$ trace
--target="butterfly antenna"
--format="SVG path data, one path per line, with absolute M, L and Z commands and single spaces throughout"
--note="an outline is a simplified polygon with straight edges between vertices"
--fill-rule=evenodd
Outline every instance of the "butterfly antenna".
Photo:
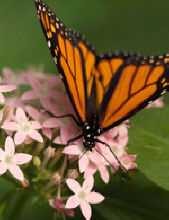
M 69 170 L 67 174 L 65 179 L 63 179 L 65 180 L 60 183 L 63 184 L 64 184 L 69 177 L 71 173 L 72 173 L 75 168 L 77 168 L 79 160 L 82 158 L 87 151 L 87 149 L 85 149 L 82 154 L 81 154 L 76 162 L 73 167 L 73 169 Z
M 96 142 L 100 143 L 108 147 L 110 151 L 118 162 L 123 170 L 126 172 L 127 172 L 127 170 L 120 161 L 117 156 L 112 150 L 110 146 L 106 143 L 101 141 L 102 140 L 96 139 Z
M 115 169 L 115 168 L 110 162 L 100 151 L 95 148 L 96 152 L 97 152 L 104 158 L 106 162 L 108 162 L 110 166 L 111 166 L 115 173 L 116 172 L 119 176 L 122 181 L 126 180 L 121 176 L 121 175 L 117 169 Z

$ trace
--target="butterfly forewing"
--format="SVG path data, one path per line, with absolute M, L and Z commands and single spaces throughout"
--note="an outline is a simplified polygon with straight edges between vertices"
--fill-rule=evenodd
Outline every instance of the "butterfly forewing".
M 79 43 L 83 42 L 82 37 L 75 32 L 76 31 L 68 30 L 65 27 L 49 8 L 48 6 L 41 1 L 37 0 L 36 5 L 39 17 L 42 27 L 43 31 L 45 35 L 53 58 L 64 81 L 67 92 L 72 103 L 78 118 L 80 122 L 86 121 L 85 120 L 86 106 L 87 98 L 86 75 L 85 71 L 90 72 L 89 63 L 93 65 L 90 60 L 91 58 L 91 53 L 85 52 L 86 48 L 78 46 L 78 42 Z M 86 63 L 87 66 L 85 66 L 85 61 Z M 93 60 L 95 58 L 93 55 Z M 90 59 L 87 58 L 90 56 Z

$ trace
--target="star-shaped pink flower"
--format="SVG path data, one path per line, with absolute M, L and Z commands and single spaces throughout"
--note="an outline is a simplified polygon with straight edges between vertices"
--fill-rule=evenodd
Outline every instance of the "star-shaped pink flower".
M 91 207 L 90 204 L 96 204 L 102 202 L 104 199 L 104 197 L 99 193 L 92 191 L 91 191 L 93 187 L 94 183 L 93 175 L 89 177 L 84 180 L 82 187 L 80 185 L 77 181 L 72 179 L 68 179 L 66 182 L 68 186 L 75 194 L 75 195 L 69 197 L 69 198 L 67 201 L 65 208 L 66 208 L 70 209 L 75 208 L 79 205 L 81 209 L 84 216 L 87 220 L 90 220 L 92 213 Z
M 21 181 L 25 180 L 24 179 L 23 173 L 19 166 L 17 166 L 28 162 L 32 159 L 32 156 L 28 154 L 20 153 L 13 154 L 15 153 L 15 146 L 13 140 L 9 135 L 6 139 L 5 144 L 5 151 L 0 148 L 0 175 L 4 174 L 8 169 L 13 176 L 13 177 Z
M 28 136 L 33 139 L 38 141 L 39 142 L 43 142 L 43 139 L 41 135 L 37 130 L 42 128 L 39 122 L 35 121 L 29 121 L 24 112 L 23 109 L 19 108 L 17 110 L 16 108 L 16 113 L 15 117 L 16 121 L 8 121 L 3 124 L 2 128 L 8 130 L 16 131 L 15 135 L 14 136 L 14 140 L 16 145 L 23 143 L 27 136 Z

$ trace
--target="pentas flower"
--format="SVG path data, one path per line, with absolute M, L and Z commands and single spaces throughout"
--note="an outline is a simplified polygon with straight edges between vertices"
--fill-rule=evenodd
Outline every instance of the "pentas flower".
M 58 93 L 54 88 L 56 84 L 56 81 L 52 79 L 53 80 L 49 79 L 44 82 L 40 82 L 39 80 L 35 79 L 31 81 L 30 80 L 30 85 L 31 85 L 33 90 L 25 92 L 22 96 L 21 100 L 30 100 L 39 99 L 41 104 L 45 107 L 48 106 L 47 103 L 50 103 L 50 99 L 57 99 L 58 97 L 57 98 Z
M 49 123 L 49 127 L 45 128 L 47 127 L 43 126 L 47 120 L 51 119 L 51 118 L 47 112 L 43 110 L 40 110 L 40 111 L 35 108 L 34 108 L 30 106 L 26 106 L 25 108 L 28 113 L 31 117 L 33 119 L 36 121 L 37 121 L 41 124 L 42 128 L 42 131 L 44 135 L 50 139 L 52 138 L 52 129 L 51 131 L 52 125 L 51 127 Z
M 43 139 L 41 135 L 37 130 L 42 128 L 39 122 L 35 121 L 29 121 L 24 112 L 23 109 L 19 108 L 17 109 L 16 110 L 15 121 L 8 121 L 3 124 L 2 128 L 6 130 L 12 131 L 16 131 L 16 132 L 14 136 L 14 140 L 16 145 L 22 144 L 28 135 L 31 138 L 40 142 L 43 142 Z
M 81 209 L 84 216 L 87 220 L 90 220 L 92 213 L 91 207 L 90 204 L 97 204 L 103 201 L 104 199 L 104 197 L 99 193 L 92 191 L 91 191 L 93 187 L 94 183 L 94 180 L 92 176 L 89 177 L 84 180 L 82 187 L 80 185 L 76 180 L 71 179 L 67 179 L 66 184 L 67 182 L 68 187 L 76 194 L 74 195 L 69 197 L 69 199 L 67 200 L 65 208 L 66 208 L 70 209 L 75 208 L 79 205 Z
M 13 85 L 16 85 L 25 84 L 23 79 L 22 74 L 18 74 L 13 72 L 10 68 L 5 68 L 7 67 L 3 68 L 2 73 L 4 77 L 2 78 L 2 82 L 4 83 L 8 83 L 9 85 L 9 83 Z
M 32 156 L 28 154 L 20 153 L 16 153 L 15 155 L 15 146 L 13 140 L 9 135 L 6 139 L 5 144 L 5 151 L 0 148 L 0 175 L 4 174 L 8 169 L 13 176 L 13 177 L 21 181 L 25 180 L 24 179 L 23 173 L 18 165 L 25 164 L 23 163 L 28 163 L 32 158 Z
M 10 92 L 16 90 L 17 87 L 14 85 L 0 85 L 0 103 L 4 103 L 5 101 L 4 95 L 2 93 L 6 92 Z M 0 84 L 1 82 L 1 77 L 0 79 Z

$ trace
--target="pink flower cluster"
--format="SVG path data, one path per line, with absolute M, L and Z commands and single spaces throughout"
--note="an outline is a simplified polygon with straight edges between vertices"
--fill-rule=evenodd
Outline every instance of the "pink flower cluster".
M 60 116 L 68 113 L 75 114 L 69 101 L 60 78 L 54 75 L 39 73 L 31 71 L 15 73 L 10 69 L 4 67 L 0 88 L 0 101 L 2 105 L 0 112 L 0 118 L 1 132 L 4 132 L 7 137 L 5 143 L 5 148 L 0 148 L 0 175 L 4 174 L 7 170 L 18 180 L 23 181 L 24 177 L 19 165 L 30 162 L 32 158 L 32 164 L 37 167 L 38 174 L 35 181 L 45 177 L 48 171 L 48 181 L 43 190 L 48 192 L 49 204 L 59 212 L 71 216 L 75 215 L 73 209 L 79 205 L 86 220 L 90 220 L 92 213 L 90 205 L 102 202 L 105 198 L 99 193 L 92 191 L 94 184 L 94 174 L 98 171 L 102 179 L 105 183 L 109 183 L 110 173 L 117 172 L 120 166 L 124 167 L 126 171 L 137 167 L 135 160 L 137 155 L 128 155 L 126 151 L 126 147 L 128 140 L 128 122 L 125 122 L 119 126 L 110 130 L 99 137 L 101 141 L 107 143 L 110 147 L 97 142 L 91 153 L 89 150 L 84 153 L 84 148 L 81 138 L 68 146 L 66 146 L 68 140 L 77 136 L 81 131 L 72 118 L 68 117 L 62 118 L 57 118 L 53 116 Z M 71 196 L 62 195 L 62 188 L 66 186 L 75 194 Z M 82 186 L 75 180 L 79 174 L 84 176 L 84 180 Z M 78 172 L 76 167 L 69 173 L 70 168 L 67 165 L 67 157 L 69 161 L 69 165 L 73 167 L 78 161 Z M 21 93 L 20 86 L 30 87 L 26 91 Z M 51 187 L 56 187 L 56 194 L 50 193 Z M 63 160 L 60 167 L 55 166 L 58 160 Z M 14 91 L 4 96 L 2 93 Z M 60 184 L 65 181 L 67 185 Z

